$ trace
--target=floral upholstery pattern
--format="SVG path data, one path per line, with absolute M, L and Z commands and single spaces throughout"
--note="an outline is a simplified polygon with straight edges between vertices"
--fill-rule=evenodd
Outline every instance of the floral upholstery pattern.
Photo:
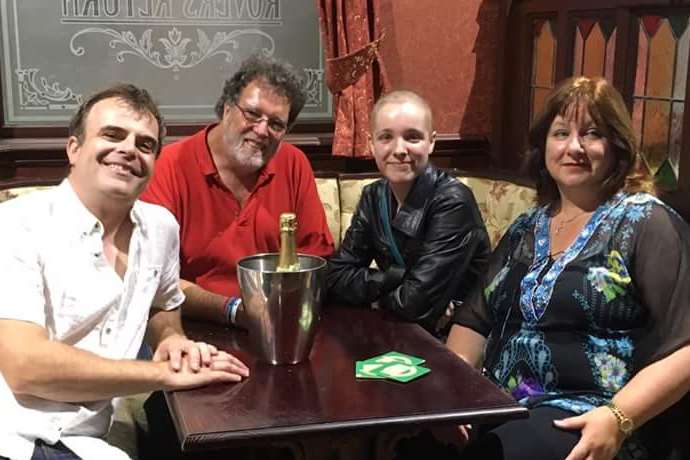
M 506 230 L 517 217 L 535 204 L 536 193 L 534 189 L 507 181 L 476 177 L 459 177 L 457 178 L 472 190 L 485 223 L 493 249 Z M 363 189 L 368 184 L 376 180 L 376 178 L 356 179 L 340 179 L 340 204 L 341 210 L 340 235 L 342 240 L 350 223 Z
M 328 224 L 329 229 L 333 238 L 336 248 L 338 247 L 341 240 L 341 208 L 339 186 L 337 177 L 323 178 L 315 178 L 318 194 L 323 205 Z
M 536 191 L 531 188 L 515 184 L 511 182 L 477 177 L 459 177 L 458 179 L 472 190 L 485 223 L 492 247 L 495 248 L 500 239 L 513 221 L 521 214 L 536 204 Z
M 50 188 L 50 186 L 32 186 L 28 187 L 19 187 L 2 190 L 0 190 L 0 203 L 35 191 Z
M 341 212 L 340 231 L 341 239 L 345 237 L 345 233 L 351 222 L 354 213 L 358 204 L 363 188 L 367 185 L 378 179 L 374 177 L 370 177 L 365 179 L 356 179 L 354 178 L 340 179 L 340 200 Z
M 519 215 L 535 205 L 536 193 L 534 189 L 507 181 L 478 177 L 457 177 L 473 191 L 488 232 L 492 246 L 495 247 L 503 234 L 509 226 Z M 316 177 L 317 191 L 322 202 L 332 236 L 337 247 L 344 236 L 357 206 L 363 188 L 378 179 L 373 175 L 369 174 L 362 177 L 354 177 L 350 174 L 343 177 Z M 49 187 L 40 186 L 36 187 L 18 187 L 0 191 L 0 202 L 25 194 Z

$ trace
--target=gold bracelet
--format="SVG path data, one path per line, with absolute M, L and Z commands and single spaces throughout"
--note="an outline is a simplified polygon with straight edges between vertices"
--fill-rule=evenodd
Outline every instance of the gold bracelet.
M 634 424 L 633 420 L 626 415 L 622 410 L 611 401 L 605 405 L 613 414 L 615 417 L 620 431 L 625 437 L 629 437 L 632 433 L 634 429 Z

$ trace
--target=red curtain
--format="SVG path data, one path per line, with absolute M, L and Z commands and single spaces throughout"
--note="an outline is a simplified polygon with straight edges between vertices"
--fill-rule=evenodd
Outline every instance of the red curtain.
M 335 130 L 333 144 L 333 155 L 357 157 L 369 156 L 367 138 L 370 111 L 373 105 L 375 95 L 386 91 L 389 86 L 378 50 L 382 36 L 377 12 L 379 0 L 317 0 L 319 11 L 322 40 L 326 51 L 326 83 L 334 97 L 335 109 Z M 378 61 L 376 80 L 372 66 L 374 59 Z

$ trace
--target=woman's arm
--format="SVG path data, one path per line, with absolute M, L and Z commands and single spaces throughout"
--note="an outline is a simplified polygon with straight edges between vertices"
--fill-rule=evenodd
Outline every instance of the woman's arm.
M 690 391 L 690 344 L 676 351 L 670 355 L 645 367 L 632 378 L 614 397 L 613 401 L 626 415 L 632 419 L 635 427 L 639 427 L 674 404 Z
M 636 345 L 636 351 L 645 366 L 613 397 L 613 402 L 638 428 L 671 406 L 690 390 L 690 314 L 688 302 L 690 298 L 690 286 L 688 282 L 690 262 L 690 227 L 678 216 L 660 204 L 645 205 L 640 205 L 644 219 L 627 222 L 627 226 L 635 224 L 633 233 L 635 238 L 634 255 L 630 269 L 640 300 L 649 312 L 650 320 L 648 333 Z M 561 428 L 581 429 L 582 437 L 567 460 L 573 460 L 582 458 L 609 459 L 614 457 L 624 438 L 613 411 L 607 407 L 600 407 L 578 417 L 572 417 L 556 424 Z
M 678 350 L 668 356 L 645 367 L 630 380 L 613 398 L 613 402 L 633 423 L 634 428 L 638 428 L 671 406 L 690 391 L 690 345 Z M 614 458 L 625 437 L 612 410 L 607 407 L 600 407 L 581 415 L 554 422 L 560 428 L 581 430 L 582 436 L 566 460 L 590 459 L 595 460 L 608 460 Z
M 449 349 L 455 353 L 466 362 L 477 369 L 481 368 L 484 358 L 484 351 L 486 342 L 486 338 L 477 332 L 467 327 L 458 324 L 454 324 L 451 329 L 446 344 Z

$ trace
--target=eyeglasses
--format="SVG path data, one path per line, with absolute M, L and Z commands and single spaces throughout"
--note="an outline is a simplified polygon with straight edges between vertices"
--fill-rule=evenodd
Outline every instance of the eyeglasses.
M 287 130 L 287 123 L 278 118 L 273 117 L 269 117 L 252 109 L 241 107 L 237 102 L 233 102 L 243 116 L 246 122 L 252 125 L 259 125 L 264 119 L 267 123 L 267 127 L 269 131 L 273 136 L 278 137 L 282 136 Z

